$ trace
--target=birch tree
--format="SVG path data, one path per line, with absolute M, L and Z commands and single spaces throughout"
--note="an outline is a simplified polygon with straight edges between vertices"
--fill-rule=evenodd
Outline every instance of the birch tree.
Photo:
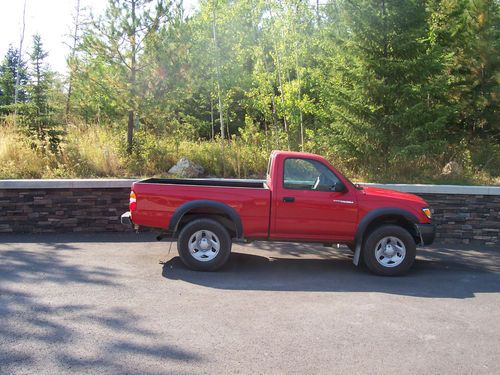
M 26 4 L 27 0 L 24 1 L 23 9 L 22 24 L 21 31 L 19 48 L 18 52 L 19 54 L 16 71 L 17 71 L 14 98 L 15 109 L 14 110 L 14 124 L 18 120 L 16 119 L 17 115 L 17 106 L 19 91 L 20 80 L 20 76 L 19 72 L 21 71 L 22 51 L 24 39 L 25 28 Z
M 68 89 L 67 93 L 65 114 L 67 120 L 69 115 L 71 106 L 71 98 L 73 86 L 73 82 L 74 72 L 76 68 L 77 61 L 76 56 L 77 44 L 79 40 L 80 22 L 80 0 L 77 0 L 76 2 L 74 19 L 73 32 L 71 36 L 71 46 L 70 55 L 67 61 L 68 66 L 70 70 L 69 74 L 68 83 Z
M 224 149 L 225 135 L 224 119 L 223 112 L 224 112 L 223 107 L 221 88 L 221 82 L 219 60 L 219 48 L 217 40 L 216 22 L 217 20 L 217 8 L 218 2 L 217 0 L 213 0 L 212 7 L 212 24 L 213 46 L 215 54 L 214 63 L 216 75 L 216 79 L 215 79 L 217 91 L 220 126 L 221 146 L 221 150 L 223 174 L 225 174 Z

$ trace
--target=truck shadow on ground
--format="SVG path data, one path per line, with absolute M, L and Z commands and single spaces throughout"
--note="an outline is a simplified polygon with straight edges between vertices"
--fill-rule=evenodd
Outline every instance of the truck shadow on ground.
M 280 244 L 269 244 L 263 245 L 259 243 L 257 248 L 265 250 L 272 249 L 280 255 L 274 256 L 270 253 L 259 255 L 234 252 L 226 265 L 218 272 L 199 272 L 188 270 L 177 256 L 163 264 L 162 274 L 166 279 L 183 281 L 212 288 L 234 290 L 293 291 L 332 292 L 372 292 L 431 298 L 472 298 L 477 293 L 500 293 L 500 264 L 497 249 L 452 249 L 445 247 L 437 247 L 429 249 L 419 249 L 417 259 L 412 269 L 407 275 L 400 277 L 385 277 L 373 275 L 363 267 L 356 268 L 352 263 L 352 254 L 347 250 L 339 250 L 316 245 Z

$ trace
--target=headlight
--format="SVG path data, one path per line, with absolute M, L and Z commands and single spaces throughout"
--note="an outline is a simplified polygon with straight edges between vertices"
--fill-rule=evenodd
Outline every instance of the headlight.
M 431 219 L 431 212 L 430 208 L 423 208 L 422 211 L 427 218 L 430 219 Z

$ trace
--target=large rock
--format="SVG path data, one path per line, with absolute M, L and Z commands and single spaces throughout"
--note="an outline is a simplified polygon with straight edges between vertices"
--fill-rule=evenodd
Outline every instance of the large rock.
M 443 167 L 442 171 L 442 175 L 447 176 L 458 176 L 462 174 L 463 170 L 462 166 L 457 162 L 455 161 L 450 161 Z
M 186 158 L 181 158 L 174 166 L 169 169 L 168 173 L 173 174 L 177 176 L 185 178 L 189 178 L 200 177 L 204 171 L 203 167 L 196 164 Z

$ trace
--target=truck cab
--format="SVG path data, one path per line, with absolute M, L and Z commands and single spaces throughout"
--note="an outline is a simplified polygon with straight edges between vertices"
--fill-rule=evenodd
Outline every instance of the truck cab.
M 352 235 L 355 231 L 358 217 L 357 188 L 344 177 L 322 157 L 312 154 L 289 152 L 273 152 L 270 157 L 269 170 L 267 174 L 267 184 L 271 190 L 272 201 L 271 206 L 270 239 L 275 240 L 308 240 L 324 242 L 347 242 L 352 241 Z

